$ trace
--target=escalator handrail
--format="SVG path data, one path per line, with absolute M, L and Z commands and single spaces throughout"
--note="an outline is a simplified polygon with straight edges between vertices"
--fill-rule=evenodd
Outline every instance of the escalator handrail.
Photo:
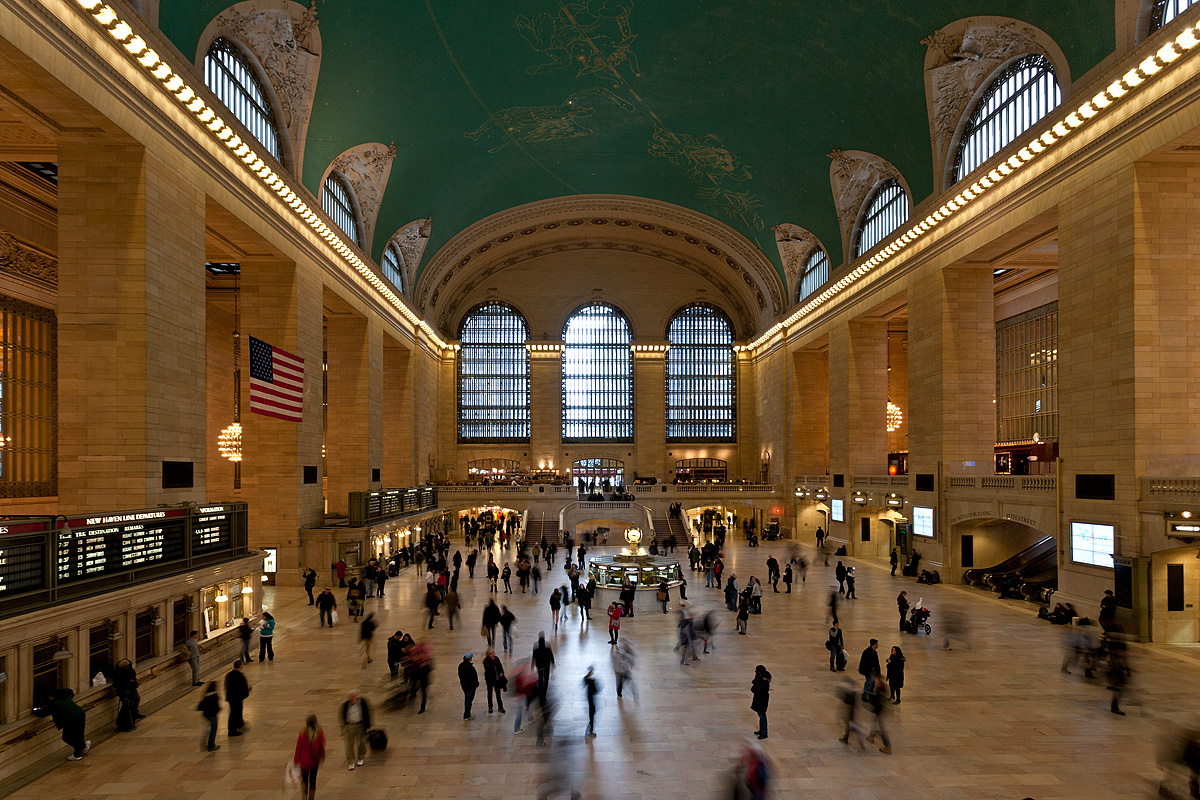
M 964 574 L 964 579 L 971 583 L 973 575 L 984 576 L 989 574 L 1018 569 L 1025 560 L 1032 560 L 1031 556 L 1034 550 L 1050 543 L 1050 550 L 1055 549 L 1054 537 L 1047 536 L 992 567 L 968 569 Z

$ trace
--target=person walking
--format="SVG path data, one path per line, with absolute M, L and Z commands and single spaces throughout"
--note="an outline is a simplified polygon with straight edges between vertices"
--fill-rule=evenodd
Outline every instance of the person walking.
M 840 628 L 839 622 L 835 621 L 829 629 L 827 640 L 826 647 L 830 654 L 829 663 L 830 671 L 844 671 L 845 666 L 845 662 L 842 656 L 844 645 L 843 632 Z
M 467 557 L 465 561 L 468 571 L 468 577 L 473 580 L 474 574 L 474 570 L 478 559 L 477 551 L 473 549 Z
M 1111 646 L 1109 651 L 1108 688 L 1112 693 L 1110 708 L 1111 713 L 1122 716 L 1127 714 L 1118 706 L 1126 685 L 1130 672 L 1124 657 L 1123 645 Z
M 490 583 L 490 592 L 494 593 L 498 592 L 497 582 L 499 578 L 500 571 L 490 553 L 486 570 L 487 577 Z
M 845 583 L 847 574 L 847 570 L 842 561 L 839 560 L 835 568 L 835 577 L 839 585 L 839 594 L 845 594 Z
M 889 558 L 891 570 L 891 576 L 895 576 L 899 561 L 898 549 L 893 547 Z
M 619 603 L 615 601 L 610 604 L 607 612 L 609 623 L 610 644 L 614 645 L 618 643 L 619 636 L 620 620 L 623 615 L 623 610 Z
M 831 595 L 828 603 L 829 615 L 833 623 L 837 623 L 839 621 L 838 614 L 838 609 L 840 601 L 838 591 L 831 591 Z
M 532 590 L 533 594 L 538 594 L 540 583 L 542 578 L 542 574 L 541 570 L 537 564 L 537 552 L 535 548 L 534 555 L 535 563 L 530 571 L 530 575 L 532 580 Z
M 226 674 L 224 683 L 225 693 L 225 700 L 229 707 L 229 714 L 227 735 L 231 737 L 244 735 L 241 730 L 245 724 L 243 713 L 243 705 L 251 690 L 247 680 L 242 672 L 243 664 L 242 660 L 234 660 L 232 670 Z
M 881 671 L 878 655 L 878 639 L 870 639 L 869 644 L 863 651 L 860 657 L 860 662 L 858 666 L 858 673 L 865 678 L 863 693 L 863 701 L 867 702 L 868 696 L 872 691 L 875 681 L 875 676 L 879 675 Z
M 293 758 L 293 763 L 300 769 L 301 800 L 314 800 L 315 796 L 317 773 L 326 755 L 326 744 L 325 735 L 318 723 L 316 715 L 307 716 L 305 727 L 298 736 Z
M 550 595 L 549 602 L 552 612 L 553 629 L 557 630 L 561 613 L 562 597 L 562 592 L 556 587 Z
M 600 690 L 599 682 L 594 675 L 594 667 L 589 667 L 587 672 L 583 680 L 588 709 L 588 727 L 585 736 L 592 739 L 596 736 L 595 729 L 596 697 Z
M 751 709 L 758 714 L 759 726 L 756 735 L 759 740 L 768 739 L 768 731 L 767 710 L 768 710 L 771 675 L 762 664 L 755 666 L 755 673 L 751 687 L 753 697 Z
M 304 586 L 309 599 L 308 605 L 314 605 L 313 589 L 315 585 L 317 577 L 317 572 L 308 566 L 303 574 Z
M 614 661 L 615 684 L 617 697 L 622 699 L 624 687 L 627 683 L 634 696 L 635 702 L 638 702 L 638 693 L 636 685 L 633 679 L 633 674 L 636 664 L 636 652 L 627 639 L 620 641 L 617 645 Z
M 855 720 L 858 697 L 858 692 L 855 685 L 847 678 L 837 692 L 843 714 L 844 734 L 838 741 L 849 745 L 849 738 L 853 733 L 861 750 L 865 750 L 863 738 L 864 730 L 860 723 Z
M 731 611 L 737 611 L 738 596 L 736 574 L 731 574 L 724 588 L 724 597 L 727 608 Z
M 205 719 L 208 729 L 204 743 L 208 752 L 217 750 L 220 746 L 216 744 L 216 738 L 220 706 L 217 685 L 215 681 L 210 681 L 205 688 L 202 698 L 197 707 Z
M 245 663 L 252 663 L 251 653 L 250 651 L 252 634 L 254 629 L 250 624 L 249 618 L 244 617 L 238 628 L 238 632 L 241 643 L 241 648 L 240 659 Z
M 439 612 L 438 610 L 441 603 L 441 596 L 435 585 L 427 585 L 426 591 L 425 604 L 428 616 L 428 622 L 427 629 L 432 629 L 434 626 L 434 621 Z
M 333 565 L 335 575 L 339 582 L 339 588 L 346 588 L 347 586 L 345 578 L 346 576 L 346 563 L 340 559 Z
M 342 704 L 339 716 L 345 747 L 347 765 L 350 771 L 364 764 L 367 747 L 367 733 L 371 726 L 371 709 L 357 689 L 352 689 L 348 694 L 347 700 Z
M 471 721 L 475 719 L 471 712 L 472 703 L 479 684 L 479 679 L 477 670 L 473 663 L 473 653 L 465 653 L 458 669 L 459 680 L 464 696 L 464 712 L 463 717 L 464 721 Z
M 767 560 L 766 564 L 768 568 L 768 582 L 772 585 L 774 593 L 779 593 L 777 586 L 780 579 L 780 570 L 778 560 L 772 555 Z
M 374 613 L 369 613 L 360 624 L 359 628 L 361 645 L 361 666 L 364 668 L 373 661 L 371 654 L 374 634 L 377 628 L 377 624 L 374 618 Z
M 793 570 L 790 563 L 785 567 L 782 579 L 785 585 L 786 593 L 791 593 L 793 578 Z
M 855 586 L 856 582 L 853 566 L 846 571 L 845 581 L 846 593 L 846 599 L 857 599 Z
M 319 615 L 319 626 L 324 626 L 327 622 L 329 627 L 332 628 L 334 624 L 334 616 L 337 606 L 336 599 L 329 588 L 325 588 L 317 598 L 316 605 Z
M 555 662 L 553 653 L 545 641 L 544 632 L 540 632 L 538 642 L 532 653 L 532 662 L 537 671 L 537 690 L 539 699 L 544 702 L 547 694 L 551 671 Z
M 890 740 L 887 734 L 884 724 L 884 719 L 886 712 L 886 706 L 882 694 L 882 681 L 876 681 L 871 690 L 864 698 L 865 703 L 872 713 L 873 721 L 872 729 L 865 739 L 873 743 L 877 735 L 882 743 L 880 751 L 885 754 L 891 754 Z
M 911 605 L 907 598 L 907 591 L 901 591 L 897 597 L 897 601 L 899 617 L 899 628 L 901 632 L 905 631 L 907 615 Z
M 496 629 L 500 622 L 502 614 L 494 599 L 490 599 L 483 612 L 482 617 L 482 627 L 487 640 L 488 646 L 494 646 Z
M 505 562 L 501 574 L 501 578 L 505 587 L 504 593 L 512 593 L 511 584 L 510 582 L 512 571 L 507 561 Z
M 668 605 L 670 598 L 668 580 L 664 579 L 660 583 L 657 592 L 656 598 L 661 604 L 662 612 L 664 615 L 668 613 Z
M 487 701 L 489 714 L 493 713 L 493 696 L 500 713 L 505 713 L 502 693 L 507 689 L 508 681 L 501 662 L 494 652 L 494 648 L 488 647 L 483 662 Z
M 192 630 L 184 643 L 192 673 L 192 687 L 201 686 L 199 673 L 200 669 L 200 651 L 198 641 L 198 631 Z
M 759 616 L 762 611 L 762 606 L 763 588 L 760 581 L 752 575 L 748 583 L 748 589 L 750 590 L 751 606 L 751 612 Z
M 901 704 L 901 693 L 904 683 L 904 673 L 905 657 L 900 647 L 894 645 L 886 661 L 886 680 L 890 690 L 890 698 L 893 704 Z
M 273 636 L 276 625 L 274 617 L 268 612 L 263 611 L 263 621 L 260 627 L 260 655 L 259 662 L 266 660 L 273 661 L 274 657 L 273 648 Z

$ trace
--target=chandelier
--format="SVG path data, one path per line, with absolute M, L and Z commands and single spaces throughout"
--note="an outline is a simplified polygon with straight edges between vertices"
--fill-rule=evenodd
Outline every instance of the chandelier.
M 233 462 L 238 463 L 242 461 L 242 425 L 238 422 L 234 422 L 221 431 L 218 437 L 218 449 L 221 456 Z
M 886 430 L 889 432 L 895 432 L 903 423 L 903 415 L 901 409 L 895 404 L 892 401 L 888 400 L 886 408 Z

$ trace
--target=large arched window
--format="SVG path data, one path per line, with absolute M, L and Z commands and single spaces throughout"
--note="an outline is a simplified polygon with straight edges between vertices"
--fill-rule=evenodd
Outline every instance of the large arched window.
M 853 258 L 857 259 L 870 250 L 907 221 L 909 213 L 907 194 L 897 179 L 892 178 L 885 181 L 877 188 L 870 201 L 858 231 L 853 251 Z
M 732 324 L 720 310 L 708 304 L 693 304 L 683 308 L 673 316 L 668 326 L 667 337 L 670 344 L 666 361 L 666 439 L 670 442 L 733 442 L 736 434 L 735 397 L 735 361 Z
M 405 291 L 401 266 L 401 256 L 395 245 L 389 244 L 384 251 L 381 260 L 381 268 L 385 279 L 392 283 L 395 288 L 401 293 Z
M 242 124 L 277 160 L 282 159 L 278 128 L 267 95 L 249 59 L 242 50 L 225 38 L 217 37 L 210 46 L 204 59 L 204 76 L 206 85 L 226 106 Z
M 461 348 L 458 354 L 459 442 L 528 442 L 530 437 L 530 363 L 527 349 L 528 325 L 520 312 L 505 303 L 489 301 L 473 309 L 465 318 L 460 329 Z
M 625 442 L 633 440 L 633 393 L 631 331 L 626 317 L 612 305 L 597 302 L 579 309 L 570 316 L 563 328 L 562 379 L 562 436 L 564 442 Z
M 331 172 L 326 178 L 321 195 L 322 208 L 338 227 L 356 244 L 362 244 L 359 239 L 359 226 L 352 199 L 353 191 L 345 180 L 335 172 Z
M 819 245 L 810 254 L 805 262 L 798 286 L 796 301 L 798 302 L 811 295 L 829 279 L 829 259 L 827 254 Z
M 1018 59 L 999 74 L 982 96 L 971 116 L 959 144 L 955 166 L 955 182 L 962 179 L 1003 149 L 1059 105 L 1061 101 L 1061 92 L 1050 60 L 1042 54 L 1031 54 Z
M 1152 9 L 1149 30 L 1152 33 L 1165 26 L 1190 7 L 1200 0 L 1156 0 Z

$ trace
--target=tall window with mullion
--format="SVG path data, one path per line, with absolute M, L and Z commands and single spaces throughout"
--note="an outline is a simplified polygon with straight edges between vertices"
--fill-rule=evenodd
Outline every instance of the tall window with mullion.
M 1156 0 L 1151 12 L 1149 32 L 1153 33 L 1168 24 L 1190 7 L 1200 0 Z
M 352 199 L 352 190 L 346 181 L 335 172 L 331 172 L 326 178 L 321 195 L 322 208 L 337 226 L 356 244 L 363 245 L 359 240 L 359 226 Z
M 405 291 L 401 266 L 401 256 L 395 245 L 389 244 L 385 249 L 381 261 L 381 266 L 384 278 L 390 282 L 401 294 Z
M 829 279 L 829 257 L 821 246 L 816 246 L 806 259 L 798 286 L 796 301 L 800 301 L 811 295 Z
M 238 120 L 277 160 L 282 159 L 278 128 L 266 91 L 258 78 L 249 58 L 237 45 L 219 36 L 212 43 L 207 51 L 204 63 L 205 84 L 226 106 Z
M 904 189 L 897 179 L 891 178 L 881 183 L 872 196 L 858 230 L 852 256 L 857 259 L 869 251 L 906 222 L 909 216 L 908 197 Z
M 630 326 L 625 316 L 612 305 L 598 302 L 579 309 L 567 320 L 563 330 L 562 375 L 562 442 L 633 442 L 633 369 Z
M 736 365 L 733 344 L 733 328 L 727 317 L 719 309 L 707 304 L 692 304 L 678 311 L 668 325 L 667 337 L 670 343 L 666 361 L 666 439 L 671 442 L 732 442 L 736 440 Z
M 1018 59 L 999 74 L 982 96 L 967 124 L 959 144 L 955 169 L 955 181 L 961 180 L 1010 144 L 1059 105 L 1061 101 L 1061 92 L 1050 60 L 1042 54 L 1031 54 Z
M 477 307 L 466 316 L 460 330 L 461 349 L 458 354 L 459 442 L 528 442 L 530 438 L 530 363 L 527 348 L 528 326 L 524 317 L 513 306 L 497 301 L 490 301 Z

